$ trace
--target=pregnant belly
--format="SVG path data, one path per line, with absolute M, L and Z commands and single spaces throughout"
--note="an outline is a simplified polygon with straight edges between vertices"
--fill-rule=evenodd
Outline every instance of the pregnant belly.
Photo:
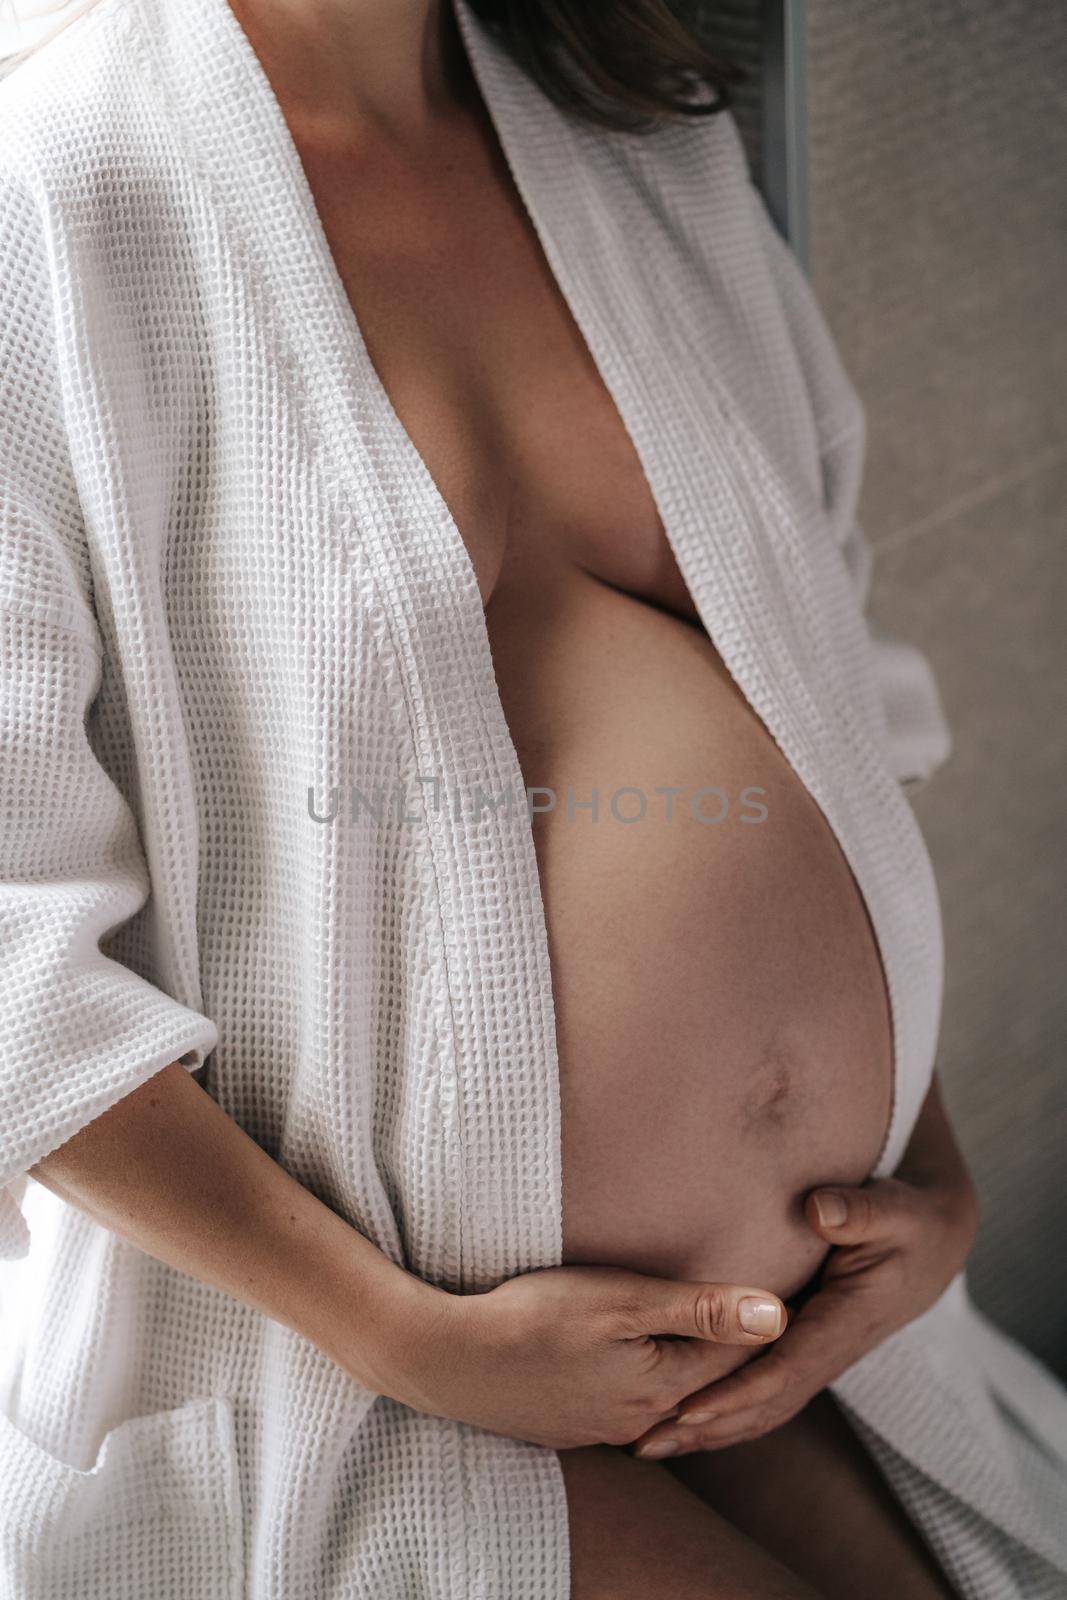
M 862 1181 L 880 1155 L 891 1106 L 892 1048 L 890 1016 L 880 959 L 860 892 L 829 825 L 729 676 L 703 629 L 567 566 L 532 599 L 527 589 L 497 594 L 486 615 L 499 687 L 526 784 L 536 790 L 533 828 L 549 939 L 560 1068 L 564 1261 L 619 1265 L 675 1277 L 733 1280 L 791 1296 L 810 1278 L 826 1251 L 802 1219 L 802 1195 L 816 1183 Z

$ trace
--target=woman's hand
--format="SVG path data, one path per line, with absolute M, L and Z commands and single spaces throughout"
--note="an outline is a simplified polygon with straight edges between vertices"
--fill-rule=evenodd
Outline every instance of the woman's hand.
M 814 1291 L 792 1315 L 788 1332 L 768 1352 L 688 1398 L 668 1425 L 659 1424 L 633 1443 L 636 1455 L 662 1456 L 717 1449 L 764 1435 L 789 1421 L 817 1393 L 888 1336 L 930 1307 L 962 1268 L 972 1247 L 979 1222 L 976 1192 L 952 1132 L 934 1082 L 897 1176 L 854 1187 L 820 1187 L 806 1195 L 805 1214 L 811 1227 L 833 1246 Z
M 723 1346 L 759 1347 L 771 1343 L 786 1322 L 786 1308 L 776 1296 L 756 1288 L 665 1279 L 613 1267 L 567 1265 L 536 1270 L 508 1280 L 486 1293 L 468 1295 L 436 1294 L 427 1301 L 416 1339 L 403 1337 L 403 1371 L 385 1392 L 422 1412 L 455 1418 L 495 1432 L 557 1449 L 600 1443 L 626 1444 L 662 1419 L 722 1365 Z

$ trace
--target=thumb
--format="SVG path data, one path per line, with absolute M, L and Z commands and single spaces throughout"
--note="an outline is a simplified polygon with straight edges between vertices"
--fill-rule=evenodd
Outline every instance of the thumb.
M 727 1345 L 766 1345 L 781 1334 L 787 1322 L 786 1307 L 775 1294 L 757 1288 L 725 1283 L 680 1281 L 650 1278 L 651 1290 L 639 1313 L 641 1331 L 652 1334 L 671 1334 Z
M 805 1213 L 810 1227 L 836 1245 L 899 1242 L 902 1230 L 914 1217 L 914 1195 L 908 1185 L 893 1179 L 884 1179 L 859 1187 L 836 1186 L 811 1190 L 805 1200 Z

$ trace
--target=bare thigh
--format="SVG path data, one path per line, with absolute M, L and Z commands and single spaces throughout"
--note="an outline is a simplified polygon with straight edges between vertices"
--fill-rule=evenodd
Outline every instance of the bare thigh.
M 571 1600 L 822 1600 L 821 1596 L 664 1469 L 663 1463 L 640 1460 L 613 1446 L 599 1445 L 559 1452 L 568 1501 L 572 1575 Z
M 665 1462 L 669 1472 L 758 1545 L 808 1581 L 827 1600 L 900 1600 L 952 1600 L 952 1588 L 828 1390 L 824 1390 L 790 1423 L 763 1438 L 716 1451 L 697 1452 Z

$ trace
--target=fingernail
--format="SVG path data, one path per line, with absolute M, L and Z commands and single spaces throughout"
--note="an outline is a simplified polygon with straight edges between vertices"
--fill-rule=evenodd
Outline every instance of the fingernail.
M 635 1454 L 641 1458 L 650 1459 L 658 1459 L 674 1454 L 678 1448 L 678 1441 L 671 1438 L 663 1438 L 639 1447 Z
M 839 1227 L 847 1221 L 848 1207 L 842 1195 L 831 1191 L 824 1191 L 815 1194 L 815 1205 L 820 1225 L 826 1227 Z
M 781 1322 L 781 1310 L 776 1302 L 751 1296 L 742 1297 L 739 1306 L 739 1318 L 742 1328 L 747 1332 L 762 1335 L 777 1335 Z
M 683 1415 L 679 1414 L 675 1420 L 680 1424 L 684 1425 L 705 1423 L 715 1419 L 718 1414 L 712 1411 L 696 1411 Z

